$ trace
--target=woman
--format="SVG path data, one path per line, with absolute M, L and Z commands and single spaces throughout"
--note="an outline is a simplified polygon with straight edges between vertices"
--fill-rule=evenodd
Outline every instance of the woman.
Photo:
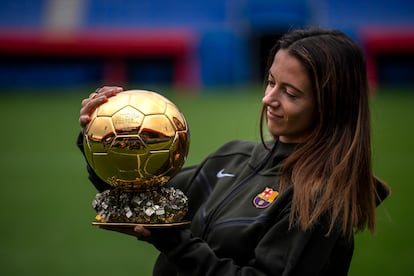
M 354 42 L 340 31 L 319 29 L 293 30 L 282 37 L 271 51 L 267 70 L 268 74 L 261 117 L 273 139 L 264 143 L 264 132 L 262 128 L 262 143 L 239 141 L 229 142 L 205 159 L 200 165 L 184 169 L 167 184 L 180 188 L 189 198 L 188 218 L 192 221 L 190 228 L 148 229 L 137 227 L 130 231 L 111 229 L 129 234 L 152 243 L 161 253 L 154 268 L 154 275 L 347 275 L 353 252 L 353 231 L 367 229 L 375 231 L 375 208 L 389 193 L 388 187 L 373 176 L 371 160 L 370 123 L 365 62 L 362 52 Z M 115 87 L 104 87 L 82 102 L 80 124 L 84 128 L 90 120 L 89 116 L 95 108 L 123 89 Z M 90 169 L 91 180 L 100 191 L 107 188 Z

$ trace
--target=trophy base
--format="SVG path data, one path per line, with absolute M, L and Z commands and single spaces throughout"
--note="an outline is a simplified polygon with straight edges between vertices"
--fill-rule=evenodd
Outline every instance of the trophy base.
M 185 221 L 184 217 L 188 209 L 188 200 L 184 193 L 178 189 L 171 187 L 161 187 L 155 190 L 146 191 L 142 192 L 138 191 L 127 191 L 117 188 L 98 193 L 92 203 L 92 205 L 97 214 L 96 219 L 96 223 L 107 223 L 108 226 L 111 223 L 130 224 L 134 224 L 153 225 L 170 225 L 175 226 L 175 224 Z
M 92 225 L 97 226 L 101 226 L 112 227 L 110 226 L 117 227 L 129 227 L 142 226 L 146 228 L 155 228 L 176 227 L 182 227 L 190 224 L 192 222 L 190 221 L 181 221 L 183 222 L 167 223 L 147 223 L 149 224 L 141 223 L 133 223 L 113 222 L 92 222 Z

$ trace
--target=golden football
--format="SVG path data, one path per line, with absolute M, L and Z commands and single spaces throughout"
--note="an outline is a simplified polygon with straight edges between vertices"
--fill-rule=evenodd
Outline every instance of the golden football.
M 127 90 L 111 98 L 95 110 L 84 134 L 84 150 L 88 162 L 96 174 L 104 181 L 113 186 L 128 190 L 139 191 L 152 190 L 164 184 L 180 170 L 184 163 L 188 153 L 190 140 L 187 121 L 176 105 L 165 97 L 153 91 L 139 90 Z

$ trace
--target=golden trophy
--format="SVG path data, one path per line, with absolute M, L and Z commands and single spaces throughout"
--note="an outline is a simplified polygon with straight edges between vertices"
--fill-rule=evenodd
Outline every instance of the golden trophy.
M 149 227 L 175 226 L 190 223 L 182 220 L 187 211 L 187 198 L 183 192 L 178 189 L 164 185 L 180 170 L 186 159 L 189 148 L 189 129 L 186 119 L 174 103 L 156 92 L 143 90 L 127 90 L 111 98 L 95 110 L 84 134 L 84 146 L 85 154 L 89 164 L 99 178 L 109 184 L 113 188 L 97 194 L 91 204 L 97 213 L 94 225 L 109 225 L 120 226 L 143 225 Z

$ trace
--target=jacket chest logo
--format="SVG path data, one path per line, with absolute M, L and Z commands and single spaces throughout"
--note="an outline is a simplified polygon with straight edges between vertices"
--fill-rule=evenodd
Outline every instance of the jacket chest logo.
M 266 187 L 264 191 L 256 196 L 253 200 L 253 204 L 254 204 L 256 208 L 265 208 L 271 205 L 275 199 L 276 199 L 279 194 L 278 192 L 270 188 Z

